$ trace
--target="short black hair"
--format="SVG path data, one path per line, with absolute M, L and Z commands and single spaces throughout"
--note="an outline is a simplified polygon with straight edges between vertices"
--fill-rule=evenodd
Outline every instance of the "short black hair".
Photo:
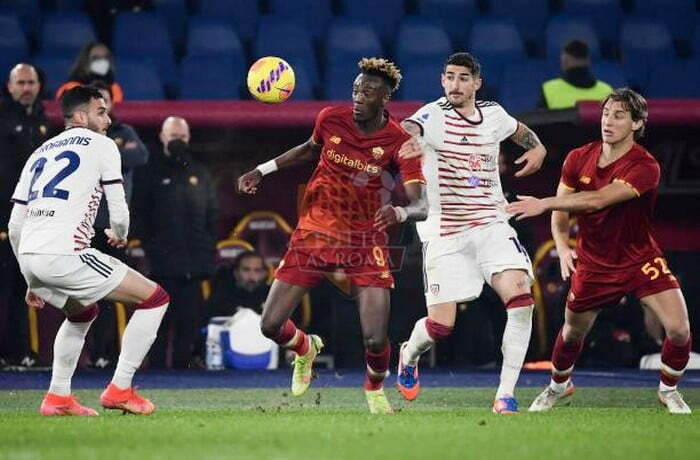
M 565 44 L 562 49 L 564 53 L 578 59 L 588 59 L 590 55 L 589 48 L 587 44 L 583 40 L 573 39 Z
M 252 250 L 245 250 L 236 257 L 233 263 L 233 268 L 235 272 L 241 267 L 243 260 L 252 257 L 258 258 L 262 261 L 264 269 L 266 267 L 265 260 L 263 256 L 259 252 Z
M 443 70 L 444 74 L 448 65 L 452 65 L 466 67 L 471 73 L 473 77 L 479 77 L 481 73 L 481 66 L 477 58 L 470 53 L 466 52 L 459 52 L 453 54 L 448 57 L 444 65 Z
M 102 79 L 97 79 L 90 81 L 90 82 L 88 86 L 93 87 L 99 90 L 102 90 L 107 91 L 111 98 L 113 99 L 114 97 L 112 89 L 112 85 L 110 84 L 106 81 Z
M 92 99 L 103 99 L 102 95 L 97 88 L 89 86 L 77 86 L 64 92 L 60 98 L 60 102 L 64 118 L 64 119 L 68 119 L 72 118 L 74 112 L 77 107 L 87 104 L 89 104 Z
M 607 102 L 611 100 L 617 102 L 621 102 L 626 110 L 630 112 L 633 121 L 643 121 L 642 126 L 634 132 L 634 139 L 639 140 L 645 135 L 645 129 L 648 117 L 648 108 L 646 99 L 640 94 L 626 87 L 616 89 L 604 99 L 601 102 L 601 109 L 605 106 Z
M 358 66 L 363 74 L 380 77 L 387 85 L 392 92 L 398 88 L 402 78 L 400 69 L 392 62 L 384 58 L 370 57 L 372 58 L 363 58 L 358 62 Z

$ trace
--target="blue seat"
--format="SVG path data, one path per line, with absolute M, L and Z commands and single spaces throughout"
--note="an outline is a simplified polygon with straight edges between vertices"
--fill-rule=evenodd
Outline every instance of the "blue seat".
M 201 15 L 218 17 L 232 21 L 236 28 L 237 33 L 241 39 L 247 42 L 252 41 L 256 33 L 260 16 L 258 8 L 258 1 L 254 0 L 195 0 L 196 9 Z
M 325 72 L 324 82 L 322 86 L 323 94 L 323 99 L 332 100 L 340 100 L 349 101 L 352 97 L 352 86 L 355 79 L 359 73 L 359 69 L 355 63 L 349 62 L 341 62 L 329 68 Z
M 452 53 L 452 46 L 448 35 L 443 28 L 431 21 L 422 17 L 407 17 L 402 21 L 396 41 L 397 45 L 395 55 L 398 62 L 403 65 L 408 64 L 412 61 L 428 60 L 439 59 L 443 61 Z
M 246 62 L 244 49 L 240 39 L 229 22 L 216 18 L 193 16 L 189 22 L 189 29 L 186 50 L 187 56 L 226 56 L 236 60 L 243 68 Z
M 697 59 L 693 60 L 680 60 L 657 67 L 651 72 L 648 84 L 645 89 L 645 95 L 650 98 L 700 98 L 700 60 Z
M 74 57 L 58 56 L 42 53 L 30 59 L 35 66 L 43 71 L 45 79 L 44 84 L 44 89 L 47 94 L 53 95 L 62 84 L 67 81 L 74 61 Z
M 75 11 L 82 10 L 86 4 L 85 0 L 51 0 L 47 3 L 49 3 L 51 8 L 55 10 L 63 11 L 67 11 L 71 10 Z
M 39 0 L 0 0 L 0 15 L 4 14 L 13 15 L 17 17 L 27 37 L 33 38 L 37 36 L 39 31 L 41 16 L 41 6 Z
M 316 99 L 315 94 L 315 88 L 312 83 L 313 79 L 308 74 L 308 69 L 304 66 L 300 66 L 298 67 L 293 67 L 296 82 L 294 90 L 291 96 L 292 100 L 312 100 Z
M 661 18 L 675 40 L 688 41 L 691 39 L 696 22 L 696 16 L 697 12 L 694 0 L 637 0 L 635 3 L 635 13 L 640 16 L 645 16 L 651 18 Z
M 476 21 L 471 30 L 469 41 L 469 49 L 489 71 L 492 75 L 499 74 L 505 64 L 526 58 L 524 43 L 513 20 L 509 17 L 497 16 L 485 16 Z
M 441 24 L 451 39 L 455 48 L 464 47 L 466 44 L 471 24 L 476 14 L 476 0 L 422 0 L 419 5 L 421 15 L 435 19 Z
M 29 53 L 29 48 L 27 39 L 21 27 L 18 19 L 12 15 L 0 15 L 0 72 L 1 78 L 5 79 L 11 68 L 18 63 L 27 60 Z
M 542 60 L 528 60 L 521 62 L 512 64 L 505 67 L 501 79 L 501 83 L 499 93 L 499 99 L 501 103 L 508 112 L 515 115 L 519 113 L 537 108 L 541 97 L 541 86 L 543 82 L 551 77 L 547 69 L 547 64 Z
M 203 56 L 189 56 L 183 59 L 180 65 L 180 75 L 179 98 L 184 99 L 206 100 L 219 99 L 239 99 L 244 80 L 244 71 L 240 64 L 229 57 L 219 56 Z
M 623 67 L 617 62 L 604 60 L 593 61 L 591 68 L 592 73 L 596 79 L 600 80 L 608 84 L 614 88 L 618 88 L 628 86 L 628 82 Z
M 375 32 L 385 44 L 393 41 L 398 26 L 405 13 L 403 7 L 403 0 L 384 0 L 380 1 L 370 0 L 342 0 L 342 7 L 343 15 L 348 18 L 357 21 L 363 22 L 372 26 Z
M 541 49 L 544 39 L 544 31 L 549 15 L 548 4 L 548 0 L 491 0 L 491 11 L 496 14 L 503 15 L 508 15 L 514 18 L 520 33 L 524 40 L 532 45 L 536 51 Z
M 329 27 L 325 42 L 325 48 L 324 52 L 326 65 L 327 69 L 343 62 L 357 63 L 363 57 L 369 57 L 382 56 L 383 52 L 381 44 L 378 37 L 370 26 L 357 21 L 341 18 L 332 22 Z
M 620 0 L 566 0 L 564 4 L 566 13 L 580 17 L 584 17 L 590 20 L 599 37 L 605 42 L 607 47 L 612 48 L 618 41 L 619 28 L 622 15 L 622 9 L 620 4 Z
M 152 0 L 153 5 L 160 16 L 164 19 L 170 35 L 174 44 L 176 51 L 181 50 L 184 45 L 187 25 L 187 9 L 186 0 Z
M 157 67 L 153 65 L 147 60 L 141 60 L 137 58 L 124 58 L 118 60 L 116 65 L 118 70 L 119 82 L 123 89 L 125 99 L 130 101 L 139 100 L 161 100 L 165 98 L 165 94 L 163 84 L 160 77 L 160 72 Z
M 444 92 L 440 82 L 440 77 L 442 70 L 443 61 L 436 60 L 434 61 L 427 61 L 410 63 L 402 67 L 402 72 L 403 78 L 400 85 L 397 99 L 404 100 L 413 100 L 427 102 L 435 100 L 444 95 Z
M 564 14 L 551 17 L 546 27 L 545 32 L 546 48 L 547 58 L 551 60 L 558 60 L 563 46 L 571 40 L 576 39 L 584 41 L 588 45 L 592 59 L 601 58 L 600 46 L 598 37 L 590 21 L 586 18 Z
M 675 54 L 673 47 L 671 35 L 664 24 L 651 18 L 634 16 L 625 20 L 621 28 L 620 45 L 623 62 L 628 80 L 633 87 L 646 87 L 650 70 L 673 60 Z
M 253 47 L 254 59 L 269 55 L 281 57 L 287 61 L 295 68 L 303 66 L 312 80 L 314 87 L 318 82 L 318 67 L 311 38 L 308 30 L 277 16 L 263 16 L 260 20 L 258 32 Z
M 697 25 L 694 32 L 691 46 L 693 55 L 697 58 L 700 58 L 700 12 L 696 16 L 697 19 L 696 23 Z
M 308 28 L 314 40 L 320 40 L 325 32 L 327 24 L 331 21 L 332 17 L 331 4 L 330 0 L 297 0 L 293 1 L 285 0 L 269 0 L 270 10 L 273 14 L 281 16 L 298 25 Z
M 40 48 L 43 53 L 74 57 L 79 51 L 85 43 L 95 41 L 96 37 L 92 23 L 88 15 L 82 12 L 61 12 L 57 13 L 47 13 L 43 18 L 43 22 L 41 30 L 41 35 Z
M 176 82 L 176 70 L 173 46 L 163 19 L 157 13 L 143 12 L 127 12 L 119 14 L 116 18 L 113 31 L 113 50 L 118 58 L 133 58 L 148 62 L 156 67 L 166 86 L 174 86 Z

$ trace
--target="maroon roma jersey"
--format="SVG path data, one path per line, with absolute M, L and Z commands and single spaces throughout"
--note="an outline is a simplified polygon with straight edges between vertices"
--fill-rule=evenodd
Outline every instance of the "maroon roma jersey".
M 399 172 L 404 184 L 415 182 L 424 183 L 420 158 L 405 160 L 398 158 L 398 149 L 410 137 L 401 127 L 398 122 L 387 114 L 388 121 L 384 127 L 369 135 L 362 133 L 354 124 L 351 106 L 326 107 L 318 114 L 311 141 L 322 146 L 319 162 L 307 186 L 302 205 L 298 228 L 317 232 L 347 242 L 354 241 L 355 237 L 370 238 L 377 233 L 373 226 L 376 211 L 383 205 L 389 203 L 394 184 L 393 173 Z
M 638 197 L 605 208 L 597 212 L 576 214 L 579 230 L 577 245 L 578 265 L 590 272 L 606 272 L 636 267 L 662 254 L 652 234 L 652 217 L 660 175 L 660 168 L 658 163 L 650 153 L 636 143 L 625 155 L 603 168 L 597 166 L 602 150 L 602 141 L 597 141 L 572 150 L 568 155 L 562 168 L 561 183 L 575 191 L 593 191 L 601 189 L 614 181 L 621 181 L 631 188 Z

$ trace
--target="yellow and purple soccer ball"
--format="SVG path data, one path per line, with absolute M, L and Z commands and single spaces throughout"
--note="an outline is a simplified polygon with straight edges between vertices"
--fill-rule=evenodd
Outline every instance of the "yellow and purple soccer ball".
M 259 58 L 250 68 L 247 77 L 247 84 L 250 94 L 257 100 L 264 103 L 274 104 L 284 102 L 291 96 L 295 86 L 295 76 L 292 67 L 284 60 L 278 57 L 270 56 Z

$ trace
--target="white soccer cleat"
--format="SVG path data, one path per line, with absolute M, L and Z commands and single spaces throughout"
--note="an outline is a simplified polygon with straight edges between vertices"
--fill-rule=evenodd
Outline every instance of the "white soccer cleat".
M 658 398 L 661 403 L 668 408 L 669 413 L 674 414 L 691 414 L 692 412 L 690 408 L 684 400 L 682 394 L 676 390 L 671 390 L 667 391 L 658 391 Z
M 571 381 L 569 381 L 566 388 L 563 392 L 556 392 L 549 386 L 535 398 L 528 410 L 530 412 L 542 412 L 550 410 L 559 400 L 571 396 L 575 391 L 575 387 Z

